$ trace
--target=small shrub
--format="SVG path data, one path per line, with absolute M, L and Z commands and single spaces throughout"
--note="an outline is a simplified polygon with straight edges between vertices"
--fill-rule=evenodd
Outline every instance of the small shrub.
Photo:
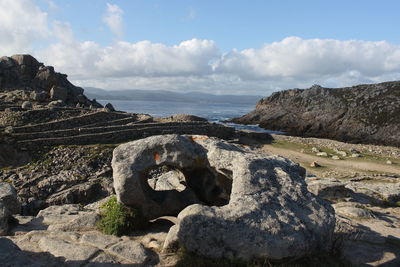
M 106 234 L 114 235 L 119 236 L 123 235 L 128 234 L 136 230 L 140 230 L 146 228 L 147 222 L 142 215 L 139 210 L 134 208 L 128 207 L 118 202 L 116 197 L 114 195 L 106 202 L 101 206 L 101 217 L 97 224 L 98 229 Z

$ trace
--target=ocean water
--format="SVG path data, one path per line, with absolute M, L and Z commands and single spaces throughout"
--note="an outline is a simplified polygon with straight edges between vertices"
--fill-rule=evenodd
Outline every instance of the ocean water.
M 251 111 L 255 108 L 255 104 L 241 104 L 219 103 L 195 103 L 160 101 L 111 100 L 97 100 L 100 104 L 112 103 L 115 109 L 127 112 L 148 114 L 155 117 L 164 117 L 176 114 L 189 114 L 199 116 L 207 119 L 212 122 L 225 124 L 240 129 L 246 129 L 260 132 L 279 133 L 279 132 L 262 129 L 257 125 L 242 125 L 231 123 L 226 123 L 223 121 L 244 115 Z

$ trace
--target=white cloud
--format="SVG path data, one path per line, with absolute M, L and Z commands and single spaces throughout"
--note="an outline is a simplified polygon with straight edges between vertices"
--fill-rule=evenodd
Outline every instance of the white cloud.
M 103 17 L 103 22 L 108 26 L 112 33 L 118 37 L 122 37 L 123 33 L 123 26 L 122 17 L 124 12 L 123 11 L 118 5 L 107 3 L 107 8 L 106 13 Z
M 232 93 L 268 94 L 273 91 L 297 87 L 302 88 L 310 86 L 315 83 L 331 87 L 348 86 L 360 83 L 386 81 L 400 78 L 400 46 L 383 41 L 378 42 L 326 40 L 315 39 L 307 40 L 296 37 L 289 37 L 281 41 L 265 45 L 259 49 L 233 50 L 222 55 L 214 41 L 208 40 L 192 39 L 173 46 L 145 41 L 134 43 L 118 42 L 106 47 L 93 42 L 60 42 L 49 47 L 44 55 L 45 61 L 57 66 L 59 70 L 67 73 L 77 82 L 84 85 L 104 87 L 108 89 L 125 88 L 156 89 L 191 90 Z
M 348 41 L 344 41 L 325 39 L 314 39 L 306 40 L 296 37 L 288 37 L 281 41 L 265 45 L 260 49 L 248 49 L 240 51 L 233 50 L 222 56 L 220 60 L 214 64 L 214 70 L 218 73 L 227 73 L 237 75 L 244 80 L 253 80 L 257 79 L 266 80 L 286 80 L 294 79 L 300 81 L 305 81 L 318 80 L 322 81 L 345 76 L 353 76 L 356 72 L 358 79 L 374 79 L 385 74 L 392 73 L 400 73 L 400 46 L 391 44 L 385 41 L 377 42 L 358 41 L 352 40 Z
M 34 43 L 40 41 L 49 37 L 50 31 L 48 27 L 47 14 L 34 5 L 31 0 L 0 0 L 0 55 L 9 55 L 17 53 L 27 53 L 32 52 Z
M 150 79 L 154 77 L 179 76 L 200 76 L 213 73 L 209 62 L 218 56 L 218 49 L 213 41 L 193 39 L 186 41 L 174 46 L 167 46 L 163 44 L 146 41 L 142 41 L 137 43 L 117 42 L 110 46 L 105 47 L 93 42 L 85 42 L 71 41 L 67 42 L 62 39 L 57 43 L 52 45 L 41 53 L 41 57 L 47 62 L 56 66 L 60 69 L 76 79 L 113 78 L 136 77 L 146 77 Z

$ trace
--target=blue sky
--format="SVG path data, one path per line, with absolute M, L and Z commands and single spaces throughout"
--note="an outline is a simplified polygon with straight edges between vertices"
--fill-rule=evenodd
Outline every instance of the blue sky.
M 289 36 L 296 36 L 306 39 L 316 38 L 327 39 L 348 40 L 353 39 L 371 41 L 378 41 L 385 40 L 395 44 L 400 44 L 400 33 L 397 29 L 400 25 L 400 1 L 378 0 L 337 0 L 333 1 L 317 0 L 274 0 L 270 1 L 266 0 L 241 1 L 235 0 L 226 1 L 210 0 L 195 1 L 191 0 L 164 0 L 124 0 L 114 1 L 92 0 L 64 0 L 54 1 L 58 8 L 48 10 L 48 1 L 44 0 L 37 0 L 43 10 L 47 10 L 51 18 L 70 22 L 79 40 L 92 40 L 106 45 L 113 41 L 113 37 L 102 24 L 102 16 L 105 11 L 107 3 L 117 4 L 124 12 L 124 35 L 122 39 L 129 42 L 135 42 L 146 40 L 172 45 L 194 38 L 213 40 L 217 42 L 219 47 L 225 51 L 235 48 L 239 49 L 256 48 L 268 43 L 281 40 Z
M 93 86 L 108 89 L 164 89 L 178 91 L 198 91 L 216 93 L 269 95 L 273 91 L 297 87 L 308 87 L 315 83 L 325 86 L 333 87 L 400 79 L 400 35 L 398 29 L 400 25 L 400 1 L 379 0 L 326 1 L 322 0 L 220 1 L 146 0 L 0 0 L 0 34 L 5 37 L 0 40 L 0 55 L 9 55 L 19 53 L 30 53 L 46 64 L 55 66 L 56 70 L 67 73 L 73 83 L 83 86 Z

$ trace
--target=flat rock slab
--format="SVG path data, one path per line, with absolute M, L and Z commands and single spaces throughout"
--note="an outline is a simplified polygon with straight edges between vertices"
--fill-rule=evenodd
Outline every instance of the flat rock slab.
M 81 238 L 81 242 L 85 244 L 87 244 L 98 247 L 102 249 L 104 249 L 115 243 L 119 242 L 121 239 L 115 236 L 96 233 L 85 233 Z
M 308 190 L 316 195 L 317 195 L 325 199 L 335 200 L 334 199 L 349 197 L 351 195 L 352 191 L 346 188 L 346 183 L 338 180 L 336 179 L 321 179 L 313 177 L 314 178 L 308 178 L 306 179 L 307 185 Z
M 349 183 L 346 187 L 352 190 L 357 193 L 365 195 L 370 198 L 373 204 L 388 204 L 393 205 L 400 200 L 400 182 L 396 181 L 396 182 L 381 180 L 383 181 L 377 180 L 367 181 L 353 182 Z
M 71 204 L 66 204 L 68 205 L 56 206 L 51 206 L 47 208 L 42 210 L 38 213 L 37 218 L 41 218 L 43 223 L 46 224 L 56 224 L 67 223 L 71 221 L 71 220 L 79 217 L 79 213 L 81 209 L 79 205 Z
M 142 244 L 136 241 L 132 240 L 126 240 L 114 245 L 107 250 L 108 252 L 128 261 L 133 264 L 137 264 L 139 266 L 145 266 L 145 264 L 149 259 L 146 251 Z
M 66 240 L 56 238 L 48 237 L 44 237 L 39 240 L 39 247 L 44 251 L 48 252 L 57 257 L 65 257 L 66 261 L 77 262 L 83 263 L 92 257 L 95 253 L 99 251 L 97 248 L 80 244 L 64 241 Z

